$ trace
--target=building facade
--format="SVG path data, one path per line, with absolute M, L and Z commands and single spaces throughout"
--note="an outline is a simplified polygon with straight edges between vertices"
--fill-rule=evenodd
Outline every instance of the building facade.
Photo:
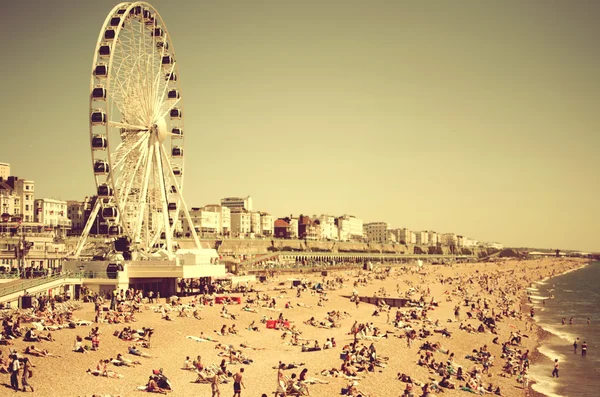
M 51 229 L 56 230 L 59 235 L 65 236 L 71 228 L 71 221 L 68 217 L 67 210 L 67 202 L 65 201 L 43 198 L 45 199 L 37 199 L 34 201 L 35 221 L 41 224 L 47 229 Z
M 35 222 L 34 207 L 34 182 L 29 180 L 20 179 L 15 176 L 10 176 L 5 180 L 3 177 L 0 181 L 0 193 L 2 209 L 2 214 L 8 214 L 13 218 L 18 218 L 25 222 Z
M 7 163 L 0 162 L 0 179 L 5 180 L 10 176 L 10 165 L 11 164 Z
M 219 218 L 218 224 L 218 228 L 217 233 L 222 236 L 229 236 L 231 228 L 231 210 L 227 207 L 222 206 L 220 205 L 213 204 L 209 205 L 203 206 L 203 210 L 212 212 L 217 213 Z
M 228 197 L 221 199 L 221 205 L 228 208 L 233 212 L 240 211 L 245 211 L 252 212 L 252 199 L 250 195 L 246 197 Z
M 320 239 L 325 240 L 339 240 L 339 233 L 335 217 L 328 215 L 319 215 L 321 216 L 315 217 L 315 221 L 319 223 L 320 227 Z
M 246 212 L 231 212 L 231 233 L 232 237 L 244 238 L 250 235 L 251 231 L 251 218 L 250 213 Z
M 429 245 L 429 235 L 427 231 L 417 231 L 419 232 L 415 232 L 416 238 L 415 244 L 420 245 Z
M 275 218 L 271 215 L 267 213 L 261 213 L 261 227 L 262 235 L 268 237 L 273 236 L 274 234 L 275 229 L 274 228 Z
M 364 235 L 369 242 L 381 243 L 385 243 L 389 241 L 390 224 L 383 222 L 370 222 L 363 225 Z
M 337 223 L 339 238 L 340 241 L 362 241 L 364 237 L 363 226 L 363 220 L 351 215 L 344 215 L 337 218 Z
M 182 229 L 184 236 L 188 237 L 192 235 L 192 231 L 191 227 L 193 227 L 199 237 L 206 236 L 213 236 L 218 234 L 221 225 L 220 221 L 221 215 L 219 212 L 209 211 L 202 208 L 191 208 L 189 212 L 193 225 L 189 225 L 187 221 L 182 215 L 181 219 Z
M 438 244 L 438 234 L 434 231 L 428 231 L 428 237 L 429 245 L 432 246 L 437 246 Z
M 67 203 L 67 216 L 71 222 L 71 229 L 70 234 L 77 235 L 81 234 L 86 225 L 85 210 L 85 205 L 84 201 L 69 200 L 65 203 Z

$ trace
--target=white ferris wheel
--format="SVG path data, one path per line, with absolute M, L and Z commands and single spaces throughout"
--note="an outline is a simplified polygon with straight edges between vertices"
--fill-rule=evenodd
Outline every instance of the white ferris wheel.
M 143 2 L 124 2 L 115 6 L 105 19 L 95 49 L 91 73 L 89 127 L 93 170 L 97 189 L 97 199 L 74 255 L 79 256 L 98 214 L 104 220 L 98 233 L 111 236 L 128 237 L 133 251 L 150 254 L 159 250 L 173 252 L 176 225 L 183 215 L 189 225 L 193 225 L 182 195 L 184 168 L 184 124 L 181 90 L 175 53 L 171 38 L 160 15 L 150 4 Z M 198 249 L 200 245 L 195 231 L 191 226 L 191 233 Z

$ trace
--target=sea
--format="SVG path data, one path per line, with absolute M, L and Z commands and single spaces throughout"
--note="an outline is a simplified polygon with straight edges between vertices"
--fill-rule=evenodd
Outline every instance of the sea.
M 530 368 L 529 378 L 535 382 L 533 389 L 550 397 L 600 397 L 600 262 L 592 262 L 584 267 L 550 278 L 536 282 L 527 289 L 535 308 L 534 318 L 538 325 L 549 332 L 549 336 L 543 340 L 538 349 L 540 357 Z M 559 359 L 559 378 L 552 377 L 554 359 Z M 585 341 L 588 345 L 586 357 L 581 355 L 581 344 Z M 576 353 L 573 346 L 575 339 L 580 338 Z

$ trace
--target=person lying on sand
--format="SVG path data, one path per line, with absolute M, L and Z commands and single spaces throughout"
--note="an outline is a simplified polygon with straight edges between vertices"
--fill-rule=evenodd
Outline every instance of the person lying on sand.
M 129 354 L 148 358 L 152 357 L 150 355 L 141 351 L 136 347 L 132 345 L 133 346 L 129 346 L 128 349 Z
M 60 356 L 52 354 L 47 350 L 43 350 L 35 347 L 34 345 L 30 345 L 25 348 L 24 352 L 25 354 L 29 354 L 38 357 L 55 357 L 59 358 Z
M 110 358 L 110 362 L 117 366 L 124 366 L 131 367 L 137 365 L 141 365 L 141 362 L 136 360 L 137 361 L 133 361 L 126 359 L 119 353 L 115 359 Z

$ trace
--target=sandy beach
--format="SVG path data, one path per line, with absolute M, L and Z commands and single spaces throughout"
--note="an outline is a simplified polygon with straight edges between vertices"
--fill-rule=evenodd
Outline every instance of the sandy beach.
M 125 324 L 95 324 L 52 331 L 53 342 L 44 341 L 34 345 L 61 357 L 30 357 L 35 366 L 29 382 L 39 396 L 143 395 L 135 388 L 145 385 L 153 369 L 162 369 L 173 385 L 172 396 L 212 395 L 209 383 L 196 383 L 196 372 L 182 369 L 187 355 L 191 360 L 200 355 L 203 365 L 220 364 L 222 359 L 216 342 L 200 342 L 186 337 L 203 335 L 241 350 L 252 362 L 248 364 L 230 364 L 227 369 L 233 373 L 245 367 L 243 396 L 273 396 L 277 386 L 278 362 L 303 364 L 297 368 L 284 371 L 287 376 L 307 368 L 309 376 L 329 383 L 308 385 L 311 396 L 336 396 L 353 381 L 341 376 L 324 376 L 322 370 L 342 367 L 342 347 L 354 341 L 350 332 L 354 323 L 372 323 L 383 338 L 358 340 L 358 345 L 373 346 L 383 366 L 375 366 L 373 371 L 358 371 L 357 389 L 369 396 L 402 396 L 408 384 L 398 379 L 398 373 L 409 375 L 414 383 L 413 396 L 423 395 L 420 385 L 442 380 L 438 372 L 417 363 L 421 355 L 420 348 L 426 341 L 439 347 L 430 356 L 437 362 L 447 362 L 453 352 L 451 368 L 461 367 L 465 374 L 473 370 L 483 387 L 500 387 L 502 396 L 525 396 L 529 391 L 505 370 L 502 344 L 519 335 L 520 342 L 508 345 L 511 351 L 529 352 L 530 360 L 538 342 L 538 330 L 531 320 L 529 308 L 522 303 L 526 287 L 533 282 L 582 265 L 583 260 L 546 258 L 528 261 L 507 261 L 500 263 L 458 264 L 447 266 L 425 264 L 420 270 L 415 267 L 377 267 L 371 272 L 357 270 L 339 271 L 324 277 L 317 273 L 299 275 L 314 283 L 334 286 L 318 294 L 312 289 L 304 290 L 299 298 L 288 279 L 297 276 L 281 275 L 262 283 L 251 284 L 265 300 L 249 306 L 257 312 L 244 311 L 243 305 L 226 305 L 227 313 L 235 315 L 235 320 L 221 317 L 223 305 L 196 306 L 200 318 L 178 316 L 178 310 L 168 312 L 173 321 L 164 320 L 158 304 L 143 304 L 141 312 L 135 314 L 136 322 Z M 384 291 L 388 297 L 405 297 L 410 291 L 410 299 L 423 302 L 427 317 L 402 321 L 400 325 L 410 325 L 418 335 L 408 347 L 405 328 L 395 327 L 396 310 L 420 317 L 423 311 L 413 307 L 391 308 L 389 314 L 384 310 L 374 317 L 375 305 L 364 303 L 357 305 L 349 300 L 355 289 L 359 296 L 373 296 Z M 292 346 L 290 334 L 282 339 L 283 330 L 268 329 L 260 320 L 264 317 L 277 319 L 280 314 L 297 330 L 300 343 L 307 339 L 312 347 L 316 339 L 322 347 L 328 338 L 335 338 L 336 347 L 303 353 L 300 345 Z M 139 348 L 152 357 L 136 357 L 127 353 L 131 343 L 112 335 L 126 326 L 134 328 L 150 327 L 154 329 L 150 348 Z M 119 352 L 131 360 L 138 360 L 143 364 L 130 367 L 109 365 L 109 369 L 123 375 L 121 380 L 85 373 L 89 369 L 95 369 L 99 359 L 115 358 Z M 76 336 L 87 337 L 93 325 L 100 327 L 100 349 L 81 354 L 72 351 Z M 304 323 L 313 317 L 317 323 L 325 320 L 327 312 L 340 311 L 339 327 L 324 328 Z M 94 321 L 94 304 L 79 302 L 80 308 L 72 314 L 77 319 Z M 442 388 L 445 396 L 466 395 L 459 387 L 467 383 L 451 375 L 450 380 L 458 389 Z M 19 338 L 10 346 L 0 346 L 5 360 L 11 348 L 22 354 L 28 343 Z M 484 362 L 468 359 L 482 349 L 490 353 L 489 371 L 484 370 Z M 477 331 L 482 322 L 479 318 L 495 317 L 494 334 L 487 325 L 481 333 Z M 15 394 L 10 388 L 10 375 L 2 373 L 3 395 Z M 218 335 L 216 330 L 236 324 L 237 335 Z M 233 381 L 219 385 L 222 396 L 233 395 Z M 247 328 L 254 321 L 259 331 L 252 331 Z M 181 303 L 188 304 L 195 298 L 186 296 Z M 275 298 L 276 308 L 264 307 Z M 475 329 L 472 333 L 461 328 L 469 325 Z M 431 335 L 420 338 L 425 328 Z M 436 331 L 447 330 L 450 338 Z M 367 282 L 355 285 L 358 278 Z M 458 321 L 454 313 L 459 305 Z M 23 322 L 22 327 L 26 329 L 31 325 Z M 255 298 L 257 293 L 250 293 L 248 297 Z M 163 297 L 159 304 L 167 306 Z

